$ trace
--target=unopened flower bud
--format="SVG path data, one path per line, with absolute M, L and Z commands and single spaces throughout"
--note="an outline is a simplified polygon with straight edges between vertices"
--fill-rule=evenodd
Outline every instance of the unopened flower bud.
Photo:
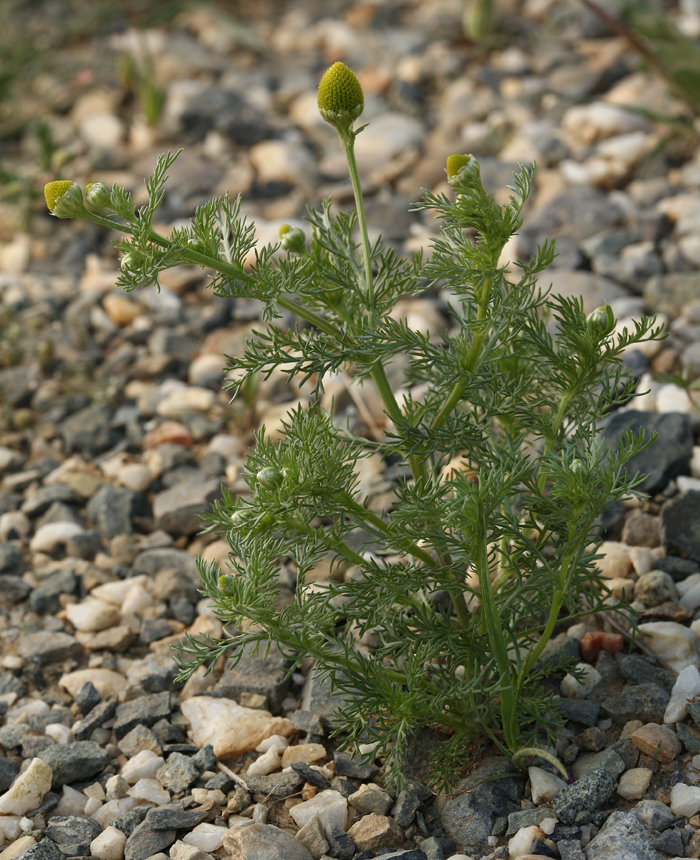
M 109 189 L 104 183 L 96 182 L 87 185 L 85 194 L 87 202 L 91 205 L 101 207 L 110 207 L 111 201 L 111 193 Z
M 479 163 L 473 155 L 454 154 L 447 158 L 446 169 L 449 184 L 459 193 L 471 196 L 475 190 L 481 194 L 486 194 L 481 180 Z
M 81 218 L 88 213 L 84 205 L 82 190 L 76 183 L 70 180 L 56 180 L 45 185 L 44 191 L 47 205 L 51 214 L 61 218 Z
M 306 239 L 304 231 L 297 227 L 292 227 L 287 224 L 283 224 L 280 228 L 279 232 L 281 241 L 281 246 L 283 250 L 300 254 L 306 253 Z
M 362 88 L 354 72 L 347 66 L 340 62 L 335 62 L 325 73 L 320 82 L 318 90 L 318 106 L 320 114 L 324 119 L 338 128 L 347 130 L 350 126 L 362 113 L 364 106 L 364 98 Z
M 570 471 L 575 474 L 582 474 L 584 471 L 584 465 L 580 459 L 576 458 L 570 463 Z
M 283 478 L 279 470 L 275 467 L 269 466 L 270 467 L 265 467 L 257 472 L 256 477 L 257 482 L 265 489 L 275 489 L 281 482 Z
M 244 525 L 249 519 L 249 512 L 245 509 L 236 509 L 231 516 L 231 521 L 234 527 L 240 527 Z
M 120 260 L 120 267 L 127 271 L 133 271 L 137 266 L 138 261 L 138 257 L 136 253 L 131 251 L 124 254 Z
M 463 20 L 463 26 L 465 35 L 475 41 L 478 41 L 487 37 L 492 33 L 494 25 L 494 0 L 473 0 L 465 9 Z
M 614 313 L 609 304 L 597 308 L 587 316 L 587 325 L 594 331 L 601 334 L 608 334 L 613 331 L 616 323 Z

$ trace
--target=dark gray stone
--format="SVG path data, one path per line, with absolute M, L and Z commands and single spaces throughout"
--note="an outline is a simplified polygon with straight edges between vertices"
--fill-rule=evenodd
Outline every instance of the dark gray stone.
M 514 774 L 514 767 L 504 758 L 497 757 L 487 760 L 465 780 L 460 781 L 456 788 L 460 795 L 438 807 L 439 817 L 445 833 L 456 842 L 465 853 L 481 856 L 491 850 L 488 841 L 497 817 L 508 816 L 519 808 L 524 782 L 522 777 Z M 499 779 L 491 779 L 500 773 L 505 775 Z
M 316 770 L 309 765 L 303 762 L 295 762 L 291 764 L 291 768 L 308 783 L 313 785 L 322 790 L 326 790 L 331 788 L 331 783 L 320 771 Z
M 112 411 L 109 407 L 100 405 L 91 405 L 73 414 L 62 422 L 60 429 L 67 451 L 79 453 L 91 458 L 114 446 L 118 440 L 119 435 L 111 426 Z
M 570 825 L 574 823 L 578 814 L 582 812 L 594 813 L 615 792 L 617 785 L 615 780 L 606 769 L 600 768 L 589 773 L 573 784 L 559 791 L 551 802 L 552 808 L 560 822 Z
M 96 554 L 101 551 L 104 547 L 102 539 L 98 532 L 90 530 L 69 537 L 66 542 L 66 554 L 71 557 L 79 558 L 89 560 L 93 560 Z
M 92 683 L 88 681 L 80 689 L 75 699 L 75 703 L 79 713 L 86 715 L 101 701 L 101 697 L 99 693 Z
M 682 581 L 694 573 L 700 572 L 700 564 L 695 561 L 674 556 L 665 556 L 656 560 L 654 563 L 655 568 L 669 573 L 676 582 Z
M 18 650 L 20 656 L 41 666 L 63 661 L 67 659 L 80 657 L 83 652 L 82 645 L 74 637 L 62 632 L 44 630 L 30 635 L 21 637 Z
M 661 512 L 662 528 L 662 540 L 667 552 L 687 557 L 695 561 L 700 561 L 700 491 L 689 491 L 673 498 L 664 505 Z
M 277 773 L 264 776 L 246 776 L 245 781 L 256 802 L 263 802 L 266 798 L 275 799 L 283 799 L 292 795 L 301 790 L 304 783 L 303 779 L 296 773 Z
M 184 596 L 177 595 L 170 600 L 170 609 L 174 618 L 187 626 L 191 625 L 195 619 L 196 615 L 196 606 Z
M 108 540 L 120 534 L 133 534 L 133 529 L 132 519 L 143 506 L 143 499 L 142 495 L 126 489 L 112 486 L 104 483 L 90 499 L 86 511 L 88 519 L 94 524 L 101 537 Z
M 236 789 L 237 783 L 233 779 L 223 772 L 219 772 L 205 783 L 204 787 L 208 790 L 220 790 L 225 794 Z M 330 782 L 327 787 L 330 788 Z
M 638 577 L 635 587 L 634 594 L 635 600 L 639 600 L 646 607 L 650 608 L 657 607 L 663 604 L 677 601 L 678 595 L 674 582 L 670 574 L 657 570 L 653 570 Z
M 52 767 L 53 775 L 52 789 L 58 789 L 64 785 L 88 779 L 98 774 L 107 766 L 109 759 L 106 751 L 95 743 L 91 741 L 81 741 L 68 744 L 57 744 L 39 753 L 39 757 Z
M 618 664 L 619 671 L 627 681 L 637 685 L 648 683 L 654 683 L 670 694 L 677 679 L 670 672 L 644 658 L 634 655 L 626 655 Z
M 272 643 L 266 656 L 267 645 L 263 643 L 256 654 L 243 656 L 236 666 L 224 672 L 214 689 L 225 697 L 239 700 L 242 692 L 255 693 L 266 696 L 269 709 L 272 713 L 279 713 L 281 704 L 287 693 L 291 679 L 286 676 L 291 662 L 283 657 L 276 645 Z
M 172 657 L 158 654 L 149 654 L 144 658 L 131 666 L 126 675 L 127 683 L 130 688 L 138 687 L 147 693 L 155 693 L 172 689 L 177 674 L 179 670 L 177 665 Z
M 31 731 L 23 736 L 22 743 L 21 754 L 23 759 L 33 759 L 42 751 L 49 747 L 54 745 L 55 741 L 53 739 L 42 734 L 37 734 Z
M 8 603 L 13 605 L 20 602 L 26 598 L 32 590 L 32 586 L 24 581 L 18 576 L 0 576 L 0 600 L 5 603 Z
M 156 777 L 164 787 L 174 793 L 183 792 L 194 782 L 199 778 L 200 771 L 191 757 L 176 752 L 171 754 L 166 762 L 157 772 Z
M 602 702 L 602 711 L 618 725 L 623 726 L 630 720 L 641 720 L 645 723 L 653 722 L 662 724 L 666 706 L 670 698 L 669 694 L 655 683 L 646 683 L 629 688 L 611 696 Z
M 565 719 L 580 723 L 587 726 L 596 726 L 599 720 L 600 708 L 600 704 L 586 699 L 578 699 L 560 698 L 555 700 L 560 712 Z
M 221 496 L 221 478 L 206 478 L 203 480 L 182 482 L 156 494 L 153 500 L 153 514 L 157 527 L 173 535 L 193 535 L 202 529 L 200 515 L 208 509 L 211 503 Z
M 329 855 L 337 860 L 352 860 L 356 850 L 354 840 L 336 822 L 326 827 L 325 826 L 324 831 L 329 847 L 328 851 Z
M 8 575 L 19 576 L 24 572 L 25 567 L 20 550 L 12 543 L 5 542 L 0 545 L 0 575 L 4 576 Z
M 685 723 L 678 722 L 675 726 L 677 735 L 687 752 L 693 755 L 700 754 L 700 732 L 694 727 L 687 726 Z
M 301 708 L 291 713 L 290 718 L 294 728 L 301 732 L 305 732 L 307 736 L 307 742 L 311 742 L 310 737 L 322 738 L 325 732 L 326 725 L 326 721 L 322 716 Z
M 137 806 L 124 815 L 116 819 L 112 822 L 112 826 L 122 831 L 128 838 L 134 831 L 145 819 L 150 809 L 144 806 Z
M 32 590 L 29 599 L 30 608 L 39 615 L 56 613 L 60 609 L 59 594 L 75 594 L 78 586 L 78 580 L 73 570 L 69 568 L 50 575 L 38 586 Z
M 568 636 L 564 633 L 550 640 L 545 647 L 539 660 L 535 665 L 536 669 L 545 669 L 550 672 L 555 672 L 564 668 L 580 660 L 580 652 L 578 640 Z
M 149 810 L 148 822 L 150 828 L 155 831 L 161 830 L 180 829 L 186 828 L 190 829 L 194 827 L 206 818 L 208 814 L 208 810 L 196 809 L 186 810 L 176 804 L 172 804 Z
M 384 853 L 380 855 L 385 860 L 443 860 L 444 854 L 440 848 L 439 859 L 437 854 L 431 854 L 430 859 L 422 848 L 406 849 L 401 849 L 388 853 Z M 439 846 L 436 839 L 435 843 Z
M 662 855 L 651 846 L 649 831 L 632 812 L 613 811 L 598 833 L 586 847 L 586 860 L 609 860 L 613 857 L 617 860 L 663 860 Z
M 126 841 L 124 853 L 125 860 L 144 860 L 162 852 L 166 852 L 176 840 L 177 833 L 175 829 L 154 830 L 150 827 L 147 815 L 145 820 L 135 828 Z
M 205 746 L 192 756 L 192 761 L 201 774 L 209 770 L 213 770 L 217 765 L 217 758 L 211 744 Z
M 675 818 L 669 807 L 660 801 L 648 799 L 643 799 L 636 804 L 632 811 L 644 825 L 655 831 L 663 831 L 671 825 Z
M 615 780 L 625 771 L 625 762 L 617 752 L 610 748 L 597 752 L 584 754 L 579 756 L 572 766 L 571 770 L 574 779 L 578 781 L 588 774 L 597 770 L 602 769 L 606 770 Z
M 409 786 L 398 793 L 395 803 L 391 811 L 392 816 L 398 825 L 404 828 L 410 826 L 413 822 L 419 807 L 422 801 L 420 796 Z
M 581 844 L 580 839 L 563 839 L 556 842 L 559 851 L 561 860 L 586 860 Z
M 129 758 L 131 758 L 144 749 L 153 751 L 158 755 L 162 755 L 162 750 L 160 740 L 151 729 L 141 725 L 137 725 L 118 742 L 118 746 L 121 752 Z
M 689 416 L 681 413 L 660 413 L 631 410 L 624 412 L 615 412 L 605 425 L 603 432 L 603 441 L 608 450 L 613 451 L 617 449 L 620 434 L 629 429 L 636 434 L 643 430 L 647 439 L 654 432 L 658 434 L 656 441 L 645 450 L 632 457 L 625 467 L 631 478 L 637 472 L 647 477 L 636 488 L 643 492 L 653 493 L 664 489 L 670 480 L 680 475 L 688 474 L 694 440 Z
M 64 856 L 54 842 L 50 838 L 45 838 L 17 856 L 23 860 L 65 860 Z
M 171 710 L 169 692 L 166 691 L 142 696 L 132 701 L 120 704 L 117 709 L 116 719 L 113 730 L 118 739 L 122 738 L 137 725 L 152 726 L 160 720 L 169 717 Z
M 46 836 L 58 844 L 62 854 L 69 857 L 90 856 L 90 844 L 102 831 L 102 827 L 93 819 L 83 815 L 73 814 L 74 815 L 56 816 L 51 819 L 45 832 Z
M 0 745 L 6 750 L 13 750 L 21 747 L 23 735 L 29 730 L 28 724 L 9 724 L 0 728 Z
M 253 824 L 243 828 L 231 830 L 227 838 L 245 860 L 312 860 L 312 856 L 304 846 L 292 835 L 272 825 L 262 824 Z M 125 860 L 133 860 L 132 857 Z
M 354 756 L 350 753 L 344 752 L 337 752 L 334 754 L 335 766 L 335 773 L 340 776 L 345 776 L 356 779 L 365 780 L 370 780 L 378 773 L 379 769 L 373 762 L 368 762 L 359 756 Z
M 37 364 L 22 364 L 17 366 L 0 369 L 0 391 L 3 403 L 14 408 L 29 406 L 31 398 L 39 384 L 42 375 Z
M 666 855 L 678 857 L 683 857 L 685 850 L 685 843 L 680 831 L 676 829 L 670 828 L 663 833 L 652 838 L 650 842 L 650 846 Z
M 143 620 L 140 628 L 139 637 L 144 644 L 149 644 L 164 638 L 172 634 L 172 628 L 168 619 L 166 618 L 151 617 Z
M 19 763 L 13 759 L 2 757 L 0 760 L 0 793 L 6 792 L 9 788 L 17 775 L 19 771 Z
M 9 693 L 16 693 L 18 698 L 24 697 L 26 688 L 22 679 L 14 675 L 11 671 L 7 670 L 7 671 L 0 672 L 0 695 L 5 695 Z
M 94 730 L 101 726 L 115 715 L 117 706 L 117 698 L 102 701 L 97 705 L 80 721 L 73 724 L 72 729 L 75 740 L 79 741 L 88 739 Z
M 517 811 L 510 813 L 507 818 L 508 826 L 505 834 L 506 838 L 510 838 L 523 828 L 539 824 L 547 818 L 553 816 L 550 807 L 542 805 L 533 809 Z
M 347 694 L 331 689 L 331 682 L 328 677 L 324 677 L 314 668 L 308 673 L 302 689 L 301 708 L 306 711 L 317 715 L 325 719 L 331 718 L 339 708 L 343 707 L 347 702 Z
M 73 489 L 66 484 L 56 483 L 42 486 L 30 495 L 21 506 L 21 510 L 30 517 L 36 517 L 46 512 L 54 502 L 72 503 L 76 503 L 78 500 Z

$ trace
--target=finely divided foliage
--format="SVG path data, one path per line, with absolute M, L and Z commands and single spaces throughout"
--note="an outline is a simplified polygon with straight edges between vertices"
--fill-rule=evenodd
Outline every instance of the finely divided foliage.
M 182 680 L 203 664 L 211 671 L 221 654 L 240 661 L 245 650 L 275 642 L 297 667 L 307 656 L 346 698 L 335 725 L 350 741 L 375 742 L 392 778 L 401 783 L 401 760 L 412 733 L 422 726 L 444 726 L 445 738 L 434 761 L 437 785 L 451 785 L 474 738 L 485 733 L 520 766 L 527 755 L 543 754 L 560 722 L 541 657 L 562 612 L 571 620 L 614 604 L 595 564 L 594 521 L 608 505 L 633 493 L 640 477 L 627 475 L 625 463 L 651 441 L 626 432 L 613 453 L 604 452 L 598 439 L 600 424 L 611 409 L 632 397 L 634 382 L 625 378 L 620 356 L 628 346 L 662 336 L 653 320 L 645 319 L 620 335 L 608 307 L 586 317 L 581 300 L 550 295 L 536 278 L 554 257 L 554 243 L 545 243 L 514 279 L 499 263 L 504 246 L 518 229 L 534 170 L 521 170 L 508 205 L 497 205 L 482 187 L 477 160 L 463 157 L 449 179 L 457 198 L 426 193 L 416 208 L 433 210 L 443 226 L 427 260 L 369 245 L 353 148 L 356 132 L 344 119 L 337 124 L 356 194 L 356 212 L 332 214 L 330 200 L 309 213 L 310 241 L 290 236 L 283 256 L 278 245 L 255 248 L 254 226 L 239 216 L 240 200 L 216 199 L 197 210 L 191 225 L 163 238 L 151 226 L 174 155 L 162 156 L 148 184 L 149 204 L 135 211 L 129 193 L 114 186 L 107 216 L 86 208 L 83 217 L 126 232 L 121 282 L 126 289 L 157 283 L 160 271 L 181 263 L 197 263 L 214 271 L 212 285 L 218 295 L 255 298 L 264 303 L 263 328 L 232 363 L 234 397 L 255 377 L 281 369 L 292 379 L 314 383 L 311 407 L 290 412 L 282 439 L 272 442 L 261 427 L 244 469 L 251 495 L 243 499 L 226 490 L 207 516 L 208 529 L 226 536 L 231 549 L 227 567 L 198 562 L 204 593 L 211 598 L 228 632 L 222 641 L 189 637 L 178 653 Z M 386 437 L 372 442 L 336 425 L 319 403 L 325 376 L 340 370 L 376 384 L 388 417 Z M 456 297 L 455 333 L 436 341 L 389 316 L 399 297 L 418 294 L 434 286 L 448 287 Z M 357 461 L 372 451 L 411 468 L 397 483 L 390 511 L 376 515 L 359 493 Z M 407 356 L 406 390 L 420 383 L 421 395 L 406 393 L 398 403 L 384 371 L 394 356 Z M 306 581 L 315 564 L 330 554 L 346 574 L 325 582 Z M 283 562 L 295 568 L 298 586 L 291 602 L 282 598 L 278 573 Z M 290 329 L 278 324 L 283 309 L 306 321 Z M 445 475 L 443 467 L 461 453 L 465 467 Z M 253 266 L 243 263 L 256 248 Z

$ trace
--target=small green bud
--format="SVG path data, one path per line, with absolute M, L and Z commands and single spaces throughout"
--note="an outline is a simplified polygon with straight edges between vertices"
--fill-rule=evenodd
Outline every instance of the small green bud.
M 353 71 L 347 66 L 340 62 L 335 62 L 324 74 L 319 84 L 318 93 L 318 106 L 320 114 L 325 120 L 338 128 L 347 130 L 351 125 L 362 113 L 364 106 L 364 97 L 361 85 Z
M 270 530 L 275 524 L 275 518 L 271 513 L 267 513 L 260 517 L 251 531 L 249 536 L 254 537 L 262 533 Z
M 585 469 L 584 465 L 581 460 L 575 458 L 570 465 L 570 471 L 574 474 L 579 475 L 583 473 Z
M 88 214 L 84 204 L 82 190 L 76 183 L 70 180 L 57 180 L 46 184 L 44 190 L 47 205 L 51 214 L 61 218 L 81 218 Z
M 249 511 L 246 509 L 236 509 L 231 516 L 231 520 L 233 525 L 238 528 L 241 527 L 247 523 L 250 517 Z
M 270 466 L 259 470 L 256 475 L 256 480 L 263 488 L 273 490 L 282 482 L 283 477 L 279 470 L 275 467 Z
M 495 18 L 494 0 L 472 0 L 471 4 L 466 6 L 463 19 L 463 27 L 465 35 L 474 41 L 478 41 L 490 36 L 493 31 Z
M 87 184 L 85 194 L 87 202 L 91 205 L 99 207 L 105 207 L 109 208 L 111 203 L 111 192 L 105 184 L 100 182 Z
M 129 271 L 133 271 L 138 267 L 139 257 L 134 251 L 130 251 L 125 253 L 120 260 L 120 267 L 125 270 Z
M 280 228 L 279 232 L 281 241 L 281 246 L 283 250 L 300 254 L 306 253 L 306 238 L 304 233 L 299 227 L 292 227 L 287 224 L 283 224 Z
M 586 320 L 588 325 L 591 330 L 602 335 L 610 334 L 614 330 L 616 323 L 614 313 L 609 304 L 597 308 L 587 316 Z

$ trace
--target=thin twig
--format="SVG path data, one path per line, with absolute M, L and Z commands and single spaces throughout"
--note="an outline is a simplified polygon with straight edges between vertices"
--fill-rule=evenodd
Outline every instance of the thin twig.
M 239 786 L 243 788 L 247 791 L 251 791 L 246 783 L 241 777 L 236 774 L 229 768 L 221 762 L 218 762 L 218 768 L 222 771 L 236 782 Z

